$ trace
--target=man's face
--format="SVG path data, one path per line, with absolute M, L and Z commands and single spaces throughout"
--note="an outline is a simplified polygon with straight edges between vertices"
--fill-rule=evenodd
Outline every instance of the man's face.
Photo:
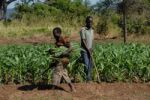
M 93 22 L 93 18 L 90 18 L 86 20 L 86 26 L 89 30 L 92 26 Z
M 59 38 L 61 37 L 61 33 L 59 33 L 56 29 L 54 32 L 54 37 L 58 39 Z

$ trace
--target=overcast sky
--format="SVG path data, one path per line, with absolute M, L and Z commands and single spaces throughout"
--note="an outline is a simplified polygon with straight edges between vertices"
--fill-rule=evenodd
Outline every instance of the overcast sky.
M 94 4 L 98 1 L 100 0 L 90 0 L 92 4 Z
M 18 2 L 20 1 L 18 0 L 14 2 L 9 5 L 8 8 L 14 8 L 14 5 Z M 98 1 L 100 0 L 90 0 L 91 4 L 94 4 Z

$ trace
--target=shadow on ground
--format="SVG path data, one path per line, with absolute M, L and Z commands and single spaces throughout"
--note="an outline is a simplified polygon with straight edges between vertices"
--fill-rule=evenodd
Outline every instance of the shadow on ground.
M 65 90 L 61 87 L 57 86 L 55 86 L 55 89 L 53 89 L 54 85 L 48 84 L 43 84 L 45 85 L 39 84 L 41 85 L 37 84 L 39 85 L 26 85 L 18 87 L 17 89 L 23 91 L 31 91 L 35 89 L 40 90 L 59 90 L 68 92 Z

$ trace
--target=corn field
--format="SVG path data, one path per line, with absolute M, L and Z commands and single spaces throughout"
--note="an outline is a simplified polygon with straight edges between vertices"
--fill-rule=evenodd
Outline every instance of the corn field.
M 138 44 L 115 44 L 109 43 L 111 44 L 96 44 L 93 51 L 94 64 L 92 73 L 93 81 L 97 81 L 98 75 L 100 79 L 100 80 L 104 82 L 113 82 L 117 81 L 128 82 L 149 82 L 150 80 L 150 45 Z M 46 51 L 50 48 L 54 47 L 53 46 L 48 44 L 43 44 L 33 45 L 25 44 L 23 45 L 1 45 L 0 48 L 0 83 L 2 84 L 13 83 L 19 84 L 18 83 L 24 84 L 22 83 L 30 83 L 35 84 L 39 82 L 43 82 L 50 83 L 51 79 L 52 69 L 48 70 L 45 74 L 41 74 L 49 67 L 49 64 L 52 60 L 49 56 Z M 78 58 L 80 57 L 80 52 L 79 45 L 77 46 L 73 52 L 71 57 L 70 59 L 70 63 L 67 68 L 70 76 L 73 82 L 85 82 L 84 66 Z

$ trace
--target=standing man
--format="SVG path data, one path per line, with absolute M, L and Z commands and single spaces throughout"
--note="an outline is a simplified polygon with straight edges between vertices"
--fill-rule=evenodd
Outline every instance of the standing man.
M 81 52 L 81 56 L 83 60 L 83 62 L 85 65 L 84 71 L 86 74 L 86 81 L 88 82 L 92 81 L 92 75 L 91 77 L 92 67 L 92 49 L 94 37 L 94 34 L 92 26 L 93 22 L 93 17 L 89 16 L 87 16 L 85 23 L 86 23 L 85 27 L 82 28 L 80 32 L 81 43 L 81 47 L 83 50 Z

